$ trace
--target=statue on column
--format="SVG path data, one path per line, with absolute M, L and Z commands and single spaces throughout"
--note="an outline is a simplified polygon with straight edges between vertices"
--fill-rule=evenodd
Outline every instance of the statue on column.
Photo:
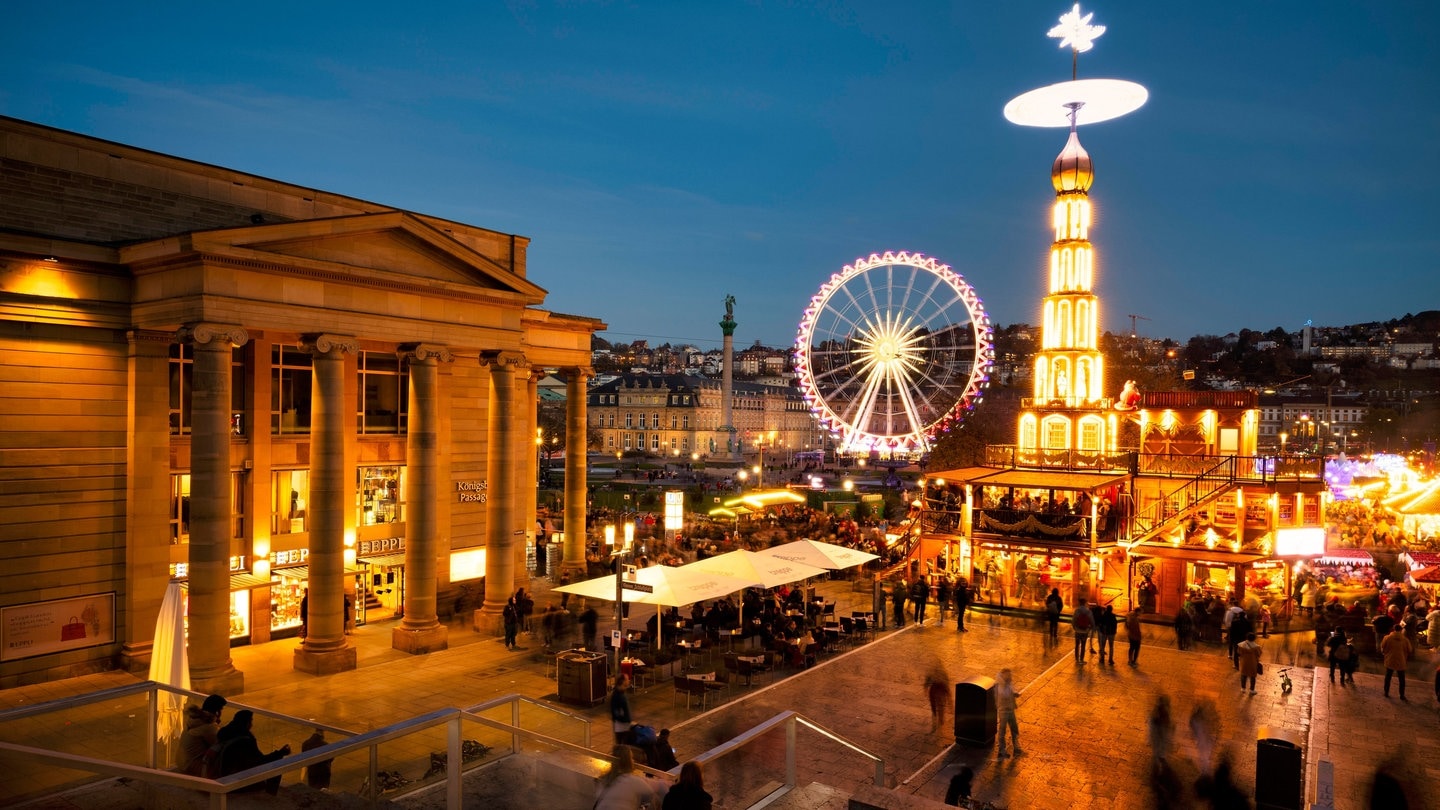
M 736 300 L 734 294 L 729 294 L 724 298 L 725 312 L 725 320 L 733 320 L 733 311 Z

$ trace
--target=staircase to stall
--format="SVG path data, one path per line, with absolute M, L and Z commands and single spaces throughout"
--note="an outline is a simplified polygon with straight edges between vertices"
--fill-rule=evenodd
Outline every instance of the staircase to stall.
M 1211 502 L 1232 489 L 1236 482 L 1239 458 L 1229 456 L 1191 478 L 1136 514 L 1130 523 L 1129 546 L 1137 546 L 1171 530 L 1193 514 L 1195 510 Z

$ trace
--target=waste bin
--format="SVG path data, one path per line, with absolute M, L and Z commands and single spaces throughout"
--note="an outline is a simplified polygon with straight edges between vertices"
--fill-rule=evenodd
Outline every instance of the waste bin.
M 1255 796 L 1257 810 L 1300 810 L 1303 806 L 1304 764 L 1303 751 L 1299 734 L 1288 729 L 1260 727 L 1258 733 L 1255 773 L 1264 777 L 1257 778 Z
M 988 746 L 994 742 L 997 730 L 997 712 L 994 679 L 983 676 L 976 676 L 955 684 L 955 710 L 954 725 L 955 739 L 958 744 L 977 746 Z
M 558 653 L 557 658 L 557 690 L 559 700 L 573 705 L 590 706 L 604 699 L 606 692 L 606 681 L 607 659 L 603 654 L 574 650 Z

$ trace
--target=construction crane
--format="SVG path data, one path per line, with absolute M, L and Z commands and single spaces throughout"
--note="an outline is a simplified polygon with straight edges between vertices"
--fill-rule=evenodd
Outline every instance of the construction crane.
M 1144 315 L 1128 314 L 1126 317 L 1130 318 L 1132 325 L 1131 336 L 1134 338 L 1138 337 L 1137 320 L 1152 320 Z

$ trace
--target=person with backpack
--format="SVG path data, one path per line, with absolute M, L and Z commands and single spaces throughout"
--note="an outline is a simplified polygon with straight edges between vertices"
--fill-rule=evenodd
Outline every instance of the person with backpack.
M 917 577 L 911 584 L 909 595 L 913 608 L 913 614 L 916 624 L 923 627 L 925 620 L 925 615 L 928 598 L 929 586 L 924 577 Z
M 1077 663 L 1084 664 L 1086 654 L 1094 624 L 1094 616 L 1085 599 L 1081 597 L 1072 615 L 1072 628 L 1074 635 L 1074 658 Z
M 1048 623 L 1050 640 L 1058 642 L 1058 627 L 1063 608 L 1063 600 L 1059 593 L 1057 588 L 1053 588 L 1045 600 L 1045 612 Z

